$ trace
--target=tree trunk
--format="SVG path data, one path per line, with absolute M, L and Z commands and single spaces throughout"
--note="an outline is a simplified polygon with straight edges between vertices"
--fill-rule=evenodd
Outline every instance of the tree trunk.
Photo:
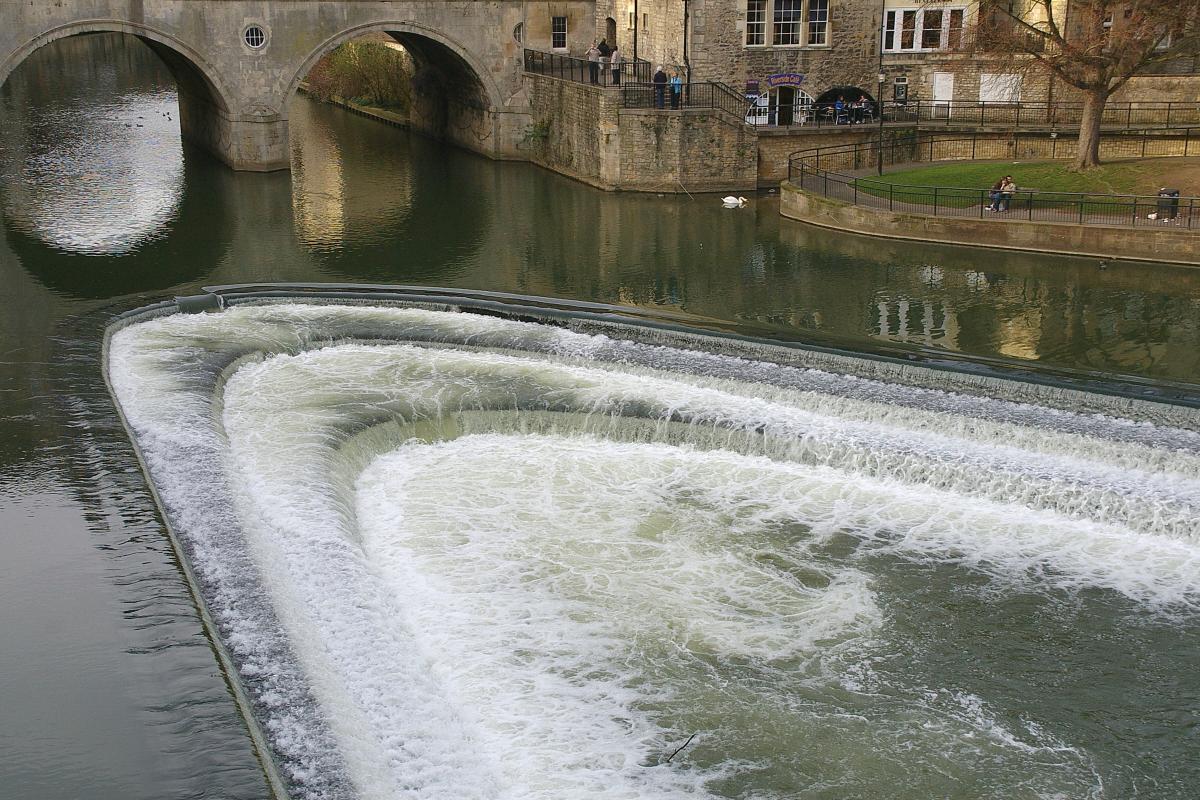
M 1076 168 L 1080 170 L 1090 169 L 1099 165 L 1100 128 L 1103 114 L 1108 97 L 1108 92 L 1103 90 L 1085 91 L 1080 124 Z

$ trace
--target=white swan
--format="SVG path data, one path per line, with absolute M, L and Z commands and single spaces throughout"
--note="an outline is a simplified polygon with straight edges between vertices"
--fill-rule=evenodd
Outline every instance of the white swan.
M 722 198 L 722 203 L 727 207 L 738 207 L 745 206 L 748 202 L 746 198 L 741 196 L 735 197 L 733 195 Z

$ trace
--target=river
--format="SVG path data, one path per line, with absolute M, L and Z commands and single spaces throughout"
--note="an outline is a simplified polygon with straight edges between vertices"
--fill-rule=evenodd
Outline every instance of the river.
M 119 312 L 206 285 L 266 281 L 396 283 L 472 288 L 622 304 L 677 313 L 709 327 L 880 352 L 938 354 L 948 360 L 1015 364 L 1103 380 L 1111 373 L 1154 388 L 1194 393 L 1200 378 L 1200 271 L 1131 264 L 888 242 L 810 228 L 781 219 L 771 195 L 754 196 L 747 208 L 725 209 L 713 196 L 609 194 L 524 164 L 496 164 L 302 98 L 291 109 L 292 174 L 236 174 L 180 144 L 173 79 L 153 54 L 131 37 L 96 35 L 64 40 L 35 53 L 0 91 L 0 299 L 0 671 L 0 798 L 252 798 L 266 795 L 262 774 L 99 372 L 100 343 L 106 323 Z M 1148 614 L 1136 604 L 1095 592 L 992 604 L 985 595 L 954 595 L 955 619 L 904 618 L 904 625 L 959 647 L 925 654 L 923 674 L 986 672 L 1013 687 L 1013 717 L 1051 734 L 1022 733 L 1099 797 L 1193 798 L 1200 776 L 1194 749 L 1200 702 L 1200 626 L 1195 615 Z M 890 575 L 897 589 L 921 593 L 923 581 L 947 575 L 900 571 Z M 948 698 L 963 718 L 992 719 L 971 694 Z M 999 796 L 1002 788 L 984 783 L 973 796 Z

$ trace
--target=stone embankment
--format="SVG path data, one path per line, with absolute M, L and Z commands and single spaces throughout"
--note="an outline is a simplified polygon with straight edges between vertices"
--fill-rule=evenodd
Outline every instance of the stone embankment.
M 930 214 L 904 213 L 858 205 L 821 196 L 786 181 L 781 185 L 780 212 L 784 217 L 823 227 L 888 238 L 1001 249 L 1090 256 L 1097 258 L 1148 261 L 1200 267 L 1200 231 L 1183 229 L 1172 225 L 1127 227 L 989 218 L 941 217 Z

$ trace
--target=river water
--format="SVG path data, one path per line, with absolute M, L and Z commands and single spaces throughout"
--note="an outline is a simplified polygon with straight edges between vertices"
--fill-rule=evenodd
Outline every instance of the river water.
M 292 174 L 237 175 L 180 145 L 172 80 L 152 53 L 130 38 L 90 35 L 39 50 L 0 93 L 0 297 L 0 631 L 0 798 L 264 797 L 260 768 L 201 626 L 99 372 L 99 344 L 112 314 L 208 284 L 269 281 L 406 283 L 494 290 L 632 305 L 686 315 L 700 324 L 782 339 L 802 338 L 863 349 L 933 353 L 976 362 L 1008 362 L 1095 376 L 1119 372 L 1147 385 L 1176 387 L 1200 381 L 1200 273 L 1165 266 L 1112 264 L 1102 271 L 1094 261 L 891 243 L 812 229 L 780 219 L 770 196 L 754 197 L 747 209 L 725 210 L 714 197 L 604 194 L 526 165 L 492 163 L 302 99 L 292 108 Z M 1194 751 L 1200 701 L 1200 626 L 1194 612 L 1107 585 L 1000 592 L 960 564 L 906 560 L 890 552 L 833 576 L 807 563 L 815 599 L 802 612 L 820 614 L 834 584 L 861 603 L 869 584 L 895 603 L 886 614 L 868 602 L 850 626 L 889 626 L 893 650 L 853 651 L 871 664 L 837 690 L 862 696 L 883 676 L 876 703 L 857 708 L 861 738 L 835 720 L 839 707 L 809 683 L 794 689 L 809 705 L 731 721 L 728 731 L 747 738 L 734 750 L 743 763 L 771 762 L 757 786 L 737 777 L 705 784 L 720 795 L 840 797 L 904 784 L 902 726 L 869 724 L 875 714 L 932 732 L 914 749 L 931 754 L 937 741 L 987 740 L 953 758 L 919 760 L 943 779 L 907 777 L 924 796 L 1193 797 L 1200 778 Z M 790 748 L 821 748 L 842 771 L 771 757 L 777 734 L 800 720 L 813 722 L 807 736 L 787 740 Z M 635 455 L 653 476 L 683 469 L 667 451 L 627 452 L 615 447 L 583 473 L 593 479 Z M 418 455 L 432 476 L 419 501 L 446 503 L 452 463 L 438 452 Z M 487 441 L 497 481 L 518 471 L 503 430 Z M 538 440 L 547 474 L 526 479 L 547 480 L 570 459 L 561 442 Z M 695 508 L 718 489 L 697 474 L 686 481 Z M 388 517 L 389 475 L 373 477 L 380 518 Z M 782 479 L 769 468 L 740 465 L 766 487 Z M 464 516 L 488 507 L 487 495 L 464 499 Z M 764 488 L 747 494 L 749 504 L 774 496 Z M 492 563 L 486 549 L 469 555 L 481 565 Z M 608 486 L 613 505 L 632 500 Z M 564 498 L 563 514 L 583 514 Z M 762 678 L 747 666 L 748 687 Z M 1196 579 L 1185 561 L 1183 585 Z

